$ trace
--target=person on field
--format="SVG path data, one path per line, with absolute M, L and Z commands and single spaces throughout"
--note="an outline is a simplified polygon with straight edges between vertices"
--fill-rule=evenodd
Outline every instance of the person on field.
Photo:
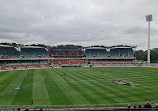
M 34 104 L 34 100 L 32 98 L 32 103 L 31 101 L 32 105 Z

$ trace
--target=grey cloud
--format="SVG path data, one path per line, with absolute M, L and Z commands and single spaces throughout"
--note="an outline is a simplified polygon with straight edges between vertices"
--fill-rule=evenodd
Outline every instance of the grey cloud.
M 157 0 L 138 0 L 140 1 L 132 0 L 129 1 L 125 0 L 64 0 L 1 0 L 0 9 L 0 39 L 8 39 L 23 43 L 35 41 L 40 42 L 44 42 L 52 45 L 61 42 L 72 42 L 89 45 L 93 43 L 100 43 L 107 45 L 124 44 L 122 43 L 134 44 L 138 46 L 138 48 L 146 49 L 147 47 L 146 38 L 147 40 L 147 24 L 145 20 L 145 14 L 153 14 L 154 20 L 151 24 L 151 30 L 152 42 L 151 47 L 157 47 L 157 43 L 158 41 L 157 36 L 158 22 L 158 16 L 157 12 L 158 8 L 157 6 L 158 2 Z
M 128 29 L 127 29 L 124 33 L 128 35 L 136 35 L 133 37 L 138 36 L 142 36 L 142 37 L 146 35 L 146 33 L 145 33 L 147 30 L 147 28 L 139 27 L 133 27 Z

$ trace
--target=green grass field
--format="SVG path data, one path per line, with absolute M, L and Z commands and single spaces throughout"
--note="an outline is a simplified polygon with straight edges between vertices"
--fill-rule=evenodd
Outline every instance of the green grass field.
M 100 104 L 123 103 L 138 102 L 153 101 L 158 100 L 158 69 L 146 68 L 60 68 L 58 69 L 50 69 L 32 70 L 18 71 L 4 72 L 0 72 L 0 105 L 12 105 L 25 104 L 30 105 L 32 98 L 34 101 L 34 105 L 71 105 Z M 119 79 L 131 82 L 137 85 L 134 86 L 127 86 L 115 84 L 110 81 L 108 81 L 112 79 Z M 20 90 L 11 90 L 18 87 L 24 87 Z

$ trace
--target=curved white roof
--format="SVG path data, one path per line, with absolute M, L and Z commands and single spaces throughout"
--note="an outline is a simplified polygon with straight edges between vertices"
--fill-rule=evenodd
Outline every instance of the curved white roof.
M 26 45 L 30 45 L 35 44 L 35 45 L 42 44 L 46 44 L 43 42 L 28 42 L 24 44 Z
M 76 45 L 74 46 L 78 45 L 80 45 L 73 42 L 59 42 L 61 43 L 57 43 L 52 46 L 66 45 Z
M 12 47 L 14 46 L 5 45 L 1 45 L 0 43 L 0 47 Z
M 113 47 L 109 49 L 118 49 L 123 48 L 121 49 L 125 49 L 129 48 L 128 49 L 133 47 Z
M 12 40 L 6 39 L 0 39 L 0 43 L 17 43 L 17 42 Z
M 85 49 L 105 49 L 107 48 L 99 47 L 92 47 L 88 48 Z
M 22 47 L 20 48 L 44 48 L 44 47 L 32 46 L 24 46 Z

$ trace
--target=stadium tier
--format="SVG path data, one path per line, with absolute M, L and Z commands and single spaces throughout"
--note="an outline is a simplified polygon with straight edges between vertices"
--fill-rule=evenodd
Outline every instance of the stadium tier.
M 61 65 L 73 65 L 82 64 L 82 65 L 86 64 L 85 60 L 55 60 L 51 63 L 54 65 L 60 64 Z
M 57 46 L 55 48 L 55 46 L 50 49 L 51 56 L 55 58 L 80 58 L 84 57 L 84 53 L 82 49 L 83 49 L 82 46 L 68 45 L 61 45 Z
M 91 48 L 86 48 L 85 51 L 86 57 L 89 58 L 96 58 L 94 57 L 100 58 L 104 58 L 108 56 L 108 54 L 106 50 L 106 48 L 102 47 L 89 47 Z
M 133 52 L 132 47 L 127 47 L 121 46 L 123 47 L 116 46 L 114 46 L 110 48 L 110 56 L 113 57 L 134 57 L 134 53 Z
M 21 55 L 19 55 L 23 58 L 50 58 L 50 56 L 48 52 L 47 52 L 45 48 L 41 47 L 31 46 L 23 46 L 25 47 L 21 47 Z
M 50 57 L 49 53 L 44 47 L 30 46 L 26 46 L 18 47 L 18 48 L 13 46 L 5 45 L 0 45 L 0 69 L 3 70 L 11 69 L 28 68 L 39 67 L 48 66 L 49 61 L 48 63 Z
M 0 60 L 0 69 L 2 70 L 15 69 L 28 68 L 43 67 L 48 67 L 49 66 L 48 61 L 49 60 L 35 60 L 37 59 L 33 60 L 21 60 L 19 59 L 15 60 L 9 59 L 11 60 Z
M 119 63 L 132 64 L 138 62 L 135 60 L 133 48 L 136 48 L 132 46 L 117 45 L 119 46 L 104 47 L 104 46 L 99 47 L 97 46 L 89 47 L 85 49 L 85 54 L 87 59 L 87 63 L 92 64 L 102 64 L 100 65 L 107 64 L 116 64 L 114 63 L 119 64 Z
M 20 53 L 19 52 L 17 49 L 12 46 L 4 45 L 0 45 L 0 59 L 4 59 L 13 58 L 18 58 Z
M 120 57 L 118 58 L 123 57 L 134 57 L 134 53 L 132 48 L 135 48 L 131 46 L 113 46 L 111 47 L 90 47 L 85 49 L 85 54 L 87 58 L 102 58 L 113 57 L 113 58 Z

